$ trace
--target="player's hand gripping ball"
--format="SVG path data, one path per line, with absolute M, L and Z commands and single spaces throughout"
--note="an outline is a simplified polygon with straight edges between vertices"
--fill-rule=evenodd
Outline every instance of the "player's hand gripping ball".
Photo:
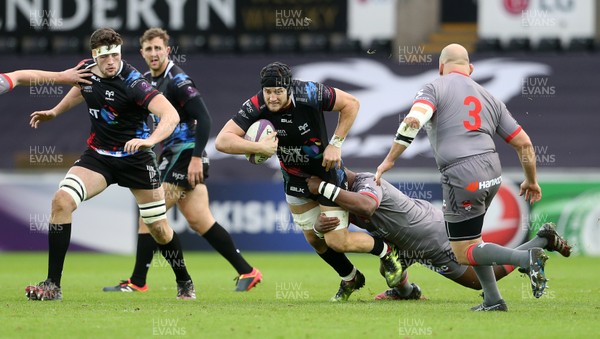
M 250 126 L 246 132 L 244 139 L 251 141 L 258 142 L 268 137 L 274 137 L 275 129 L 271 122 L 265 119 L 259 119 Z M 248 161 L 254 164 L 260 164 L 264 162 L 271 157 L 261 154 L 245 154 Z

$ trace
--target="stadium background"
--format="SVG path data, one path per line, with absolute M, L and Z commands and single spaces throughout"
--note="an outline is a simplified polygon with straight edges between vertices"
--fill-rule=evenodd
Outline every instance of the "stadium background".
M 581 254 L 600 255 L 600 186 L 598 140 L 599 117 L 595 115 L 600 100 L 595 83 L 598 67 L 599 6 L 592 0 L 471 1 L 404 1 L 382 0 L 314 1 L 308 0 L 188 1 L 177 7 L 166 1 L 26 1 L 0 0 L 0 70 L 4 72 L 27 68 L 62 70 L 88 57 L 87 40 L 94 28 L 111 25 L 125 37 L 123 58 L 141 70 L 145 70 L 136 37 L 149 26 L 161 26 L 170 32 L 173 58 L 196 82 L 213 117 L 213 126 L 208 149 L 211 159 L 209 186 L 212 212 L 228 228 L 241 250 L 310 250 L 287 214 L 276 161 L 259 166 L 251 165 L 242 157 L 229 157 L 215 151 L 212 141 L 225 122 L 238 110 L 240 104 L 259 90 L 258 73 L 261 67 L 275 59 L 290 64 L 298 78 L 321 81 L 353 93 L 362 101 L 360 114 L 343 149 L 346 167 L 373 172 L 387 151 L 400 118 L 407 113 L 416 90 L 436 77 L 438 51 L 448 43 L 459 42 L 469 49 L 475 67 L 474 78 L 507 103 L 509 109 L 533 139 L 538 157 L 538 171 L 545 198 L 531 209 L 515 197 L 516 184 L 523 178 L 515 152 L 497 139 L 505 173 L 503 189 L 486 218 L 486 235 L 505 244 L 516 245 L 545 221 L 554 221 Z M 4 231 L 0 241 L 0 251 L 45 250 L 51 197 L 64 173 L 84 148 L 90 125 L 83 105 L 35 131 L 28 126 L 30 112 L 53 107 L 69 88 L 47 82 L 19 88 L 0 98 L 2 106 L 0 143 L 4 148 L 0 163 L 0 214 Z M 137 208 L 129 193 L 121 187 L 111 187 L 107 192 L 82 205 L 75 214 L 72 249 L 119 253 L 134 252 Z M 387 178 L 412 197 L 430 200 L 438 205 L 441 197 L 437 173 L 425 135 L 421 135 Z M 207 243 L 188 229 L 182 216 L 175 210 L 168 214 L 186 249 L 207 249 Z M 329 114 L 330 127 L 335 124 L 336 114 Z

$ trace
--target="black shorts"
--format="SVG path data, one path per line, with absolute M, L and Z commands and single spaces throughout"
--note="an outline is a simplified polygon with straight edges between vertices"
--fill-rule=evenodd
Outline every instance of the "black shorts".
M 155 153 L 151 150 L 146 150 L 124 157 L 114 157 L 97 153 L 94 149 L 88 148 L 79 159 L 75 162 L 74 166 L 79 166 L 101 174 L 105 179 L 108 186 L 115 183 L 120 186 L 135 189 L 155 189 L 160 187 L 160 181 L 157 163 Z
M 180 144 L 164 149 L 159 158 L 159 164 L 158 168 L 160 172 L 161 182 L 168 183 L 184 188 L 186 190 L 191 190 L 192 188 L 188 181 L 187 175 L 188 171 L 188 167 L 191 160 L 194 149 L 194 143 L 187 143 L 185 144 Z M 204 150 L 202 154 L 203 170 L 203 178 L 208 179 L 209 160 Z
M 307 186 L 306 178 L 292 175 L 282 169 L 282 171 L 284 182 L 284 190 L 286 194 L 291 196 L 305 198 L 318 201 L 320 205 L 327 206 L 339 206 L 321 195 L 311 194 Z M 325 176 L 320 178 L 328 183 L 331 183 L 345 190 L 348 190 L 348 181 L 343 166 L 339 169 L 331 169 Z

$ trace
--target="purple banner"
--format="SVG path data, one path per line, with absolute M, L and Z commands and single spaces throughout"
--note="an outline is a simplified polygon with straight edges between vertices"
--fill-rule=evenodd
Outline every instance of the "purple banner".
M 258 74 L 262 66 L 276 59 L 291 65 L 296 77 L 324 82 L 354 94 L 361 101 L 361 111 L 342 150 L 346 166 L 373 171 L 387 153 L 400 120 L 407 113 L 415 94 L 422 86 L 438 77 L 435 56 L 423 65 L 371 56 L 348 58 L 328 56 L 218 56 L 178 55 L 176 60 L 196 82 L 212 115 L 213 121 L 211 136 L 207 150 L 211 158 L 210 180 L 226 180 L 230 178 L 259 179 L 267 180 L 280 177 L 277 162 L 273 159 L 259 166 L 249 164 L 244 157 L 224 155 L 214 150 L 214 138 L 225 123 L 236 113 L 243 102 L 259 90 Z M 531 55 L 508 58 L 479 58 L 473 55 L 475 70 L 472 77 L 505 103 L 513 115 L 529 134 L 536 147 L 539 169 L 586 168 L 600 167 L 600 157 L 596 148 L 598 141 L 597 126 L 600 126 L 600 116 L 595 114 L 600 101 L 595 84 L 600 61 L 597 55 L 541 56 Z M 88 113 L 82 105 L 53 121 L 41 125 L 37 131 L 28 126 L 30 112 L 51 108 L 68 92 L 68 87 L 39 82 L 32 87 L 17 88 L 11 93 L 0 96 L 3 112 L 0 116 L 0 123 L 4 128 L 0 141 L 4 148 L 0 163 L 0 168 L 10 169 L 16 167 L 35 170 L 39 155 L 63 155 L 66 162 L 83 151 L 89 131 Z M 0 57 L 3 71 L 26 68 L 39 68 L 58 70 L 74 65 L 85 56 L 33 56 L 27 57 Z M 435 168 L 429 144 L 422 131 L 397 165 L 398 168 Z M 520 169 L 519 162 L 515 152 L 498 137 L 496 141 L 504 168 Z M 145 71 L 145 65 L 139 55 L 124 55 L 125 60 Z M 337 120 L 337 113 L 326 113 L 330 135 Z

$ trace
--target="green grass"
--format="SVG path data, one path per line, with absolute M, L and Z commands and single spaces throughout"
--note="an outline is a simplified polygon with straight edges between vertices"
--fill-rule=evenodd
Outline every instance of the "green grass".
M 411 266 L 409 279 L 419 284 L 429 301 L 382 302 L 373 300 L 373 296 L 386 289 L 385 281 L 378 275 L 378 260 L 370 255 L 350 255 L 351 259 L 367 277 L 367 285 L 342 304 L 329 303 L 328 299 L 338 290 L 339 278 L 315 254 L 245 253 L 246 258 L 263 272 L 265 280 L 249 293 L 233 293 L 235 272 L 223 258 L 213 253 L 188 253 L 186 259 L 197 289 L 198 300 L 180 301 L 175 299 L 176 291 L 173 273 L 162 260 L 155 260 L 148 279 L 149 293 L 105 293 L 100 289 L 130 275 L 133 257 L 93 254 L 69 253 L 64 272 L 62 302 L 28 302 L 24 296 L 24 286 L 45 279 L 47 257 L 45 253 L 1 253 L 0 258 L 0 338 L 141 338 L 175 336 L 198 338 L 384 338 L 428 336 L 461 338 L 472 337 L 574 338 L 597 336 L 600 319 L 600 258 L 579 257 L 567 258 L 551 255 L 546 272 L 551 281 L 549 294 L 539 299 L 533 298 L 526 278 L 515 272 L 498 283 L 510 310 L 506 313 L 472 313 L 467 309 L 481 302 L 478 291 L 466 289 L 420 266 Z

